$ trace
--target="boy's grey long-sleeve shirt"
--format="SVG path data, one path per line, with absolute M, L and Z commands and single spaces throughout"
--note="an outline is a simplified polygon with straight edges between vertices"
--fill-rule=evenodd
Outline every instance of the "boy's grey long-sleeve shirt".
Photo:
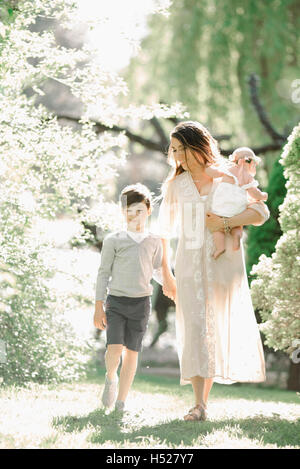
M 109 234 L 104 238 L 101 254 L 101 263 L 98 272 L 95 299 L 96 301 L 100 300 L 105 302 L 108 293 L 117 296 L 140 297 L 153 295 L 153 288 L 150 282 L 153 277 L 161 283 L 161 271 L 163 250 L 161 240 L 159 236 L 155 234 L 149 233 L 147 237 L 140 242 L 136 242 L 124 230 Z

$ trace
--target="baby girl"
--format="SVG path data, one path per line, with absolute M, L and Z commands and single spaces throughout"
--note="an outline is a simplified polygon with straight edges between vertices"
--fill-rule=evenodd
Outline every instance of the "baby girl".
M 267 192 L 262 192 L 257 188 L 258 183 L 254 178 L 256 171 L 256 166 L 260 163 L 261 159 L 255 155 L 253 151 L 247 147 L 240 147 L 235 150 L 229 158 L 232 163 L 227 166 L 218 167 L 210 166 L 206 167 L 205 172 L 212 178 L 222 177 L 222 180 L 216 189 L 213 196 L 211 211 L 215 214 L 222 217 L 231 217 L 244 211 L 249 203 L 247 195 L 249 194 L 252 199 L 266 201 L 268 197 Z M 225 232 L 218 231 L 213 233 L 215 248 L 213 255 L 214 259 L 216 259 L 225 252 Z M 237 251 L 240 247 L 240 242 L 243 232 L 242 227 L 240 226 L 230 230 L 233 240 L 233 249 Z

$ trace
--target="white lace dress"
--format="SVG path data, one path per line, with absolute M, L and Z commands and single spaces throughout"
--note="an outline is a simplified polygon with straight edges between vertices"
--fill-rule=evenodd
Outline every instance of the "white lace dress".
M 188 384 L 193 376 L 213 377 L 215 382 L 230 384 L 234 382 L 260 382 L 265 380 L 265 364 L 262 344 L 252 304 L 245 267 L 243 245 L 239 251 L 233 251 L 230 236 L 226 235 L 226 252 L 216 260 L 211 257 L 214 248 L 212 235 L 205 225 L 205 213 L 211 209 L 211 200 L 214 192 L 220 183 L 220 178 L 213 180 L 209 196 L 201 196 L 189 172 L 185 171 L 170 182 L 159 209 L 158 224 L 158 232 L 162 238 L 178 237 L 178 241 L 175 259 L 175 272 L 177 289 L 176 302 L 176 337 L 181 376 L 180 385 Z M 260 224 L 267 220 L 269 213 L 266 205 L 260 202 L 250 206 L 262 214 L 264 220 Z

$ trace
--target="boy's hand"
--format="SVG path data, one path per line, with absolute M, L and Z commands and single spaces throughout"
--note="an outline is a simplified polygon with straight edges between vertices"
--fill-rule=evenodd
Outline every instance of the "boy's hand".
M 101 330 L 103 330 L 106 328 L 107 324 L 107 320 L 106 315 L 103 309 L 100 311 L 95 311 L 94 316 L 94 323 L 95 327 Z

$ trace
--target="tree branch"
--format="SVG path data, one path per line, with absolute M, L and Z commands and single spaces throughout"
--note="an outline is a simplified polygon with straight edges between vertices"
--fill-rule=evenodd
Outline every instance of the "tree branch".
M 145 138 L 133 133 L 129 129 L 117 126 L 110 127 L 105 125 L 98 122 L 91 121 L 95 123 L 95 129 L 96 133 L 101 133 L 106 131 L 115 132 L 124 132 L 128 139 L 132 142 L 139 143 L 146 148 L 152 150 L 160 152 L 164 152 L 165 150 L 163 147 L 161 142 L 156 142 L 152 140 L 146 139 Z M 64 115 L 57 115 L 57 120 L 66 120 L 80 124 L 79 121 L 80 119 L 75 117 Z
M 251 148 L 256 155 L 263 154 L 264 154 L 270 151 L 274 151 L 281 150 L 282 148 L 283 142 L 278 140 L 276 142 L 264 145 L 257 147 L 251 147 Z M 225 156 L 228 156 L 232 154 L 234 150 L 234 148 L 232 149 L 222 150 L 220 149 L 221 154 Z
M 161 146 L 166 149 L 167 149 L 169 145 L 169 141 L 166 135 L 162 126 L 159 121 L 156 117 L 153 117 L 150 121 L 157 133 L 160 139 Z
M 252 103 L 260 121 L 263 126 L 274 142 L 279 141 L 284 141 L 287 137 L 278 133 L 274 128 L 271 123 L 261 103 L 258 95 L 258 91 L 259 77 L 252 73 L 249 78 L 250 95 Z
M 166 136 L 162 127 L 157 118 L 152 118 L 150 121 L 159 135 L 161 141 L 157 142 L 143 137 L 132 132 L 127 128 L 116 126 L 109 127 L 96 121 L 91 121 L 95 123 L 95 129 L 96 133 L 101 133 L 106 131 L 115 132 L 124 132 L 127 137 L 130 141 L 135 143 L 139 143 L 146 148 L 150 150 L 159 152 L 165 154 L 169 145 L 169 142 Z M 65 120 L 79 124 L 80 118 L 66 115 L 56 115 L 58 120 Z M 228 140 L 232 137 L 229 135 L 221 135 L 213 137 L 219 141 L 224 140 Z
M 218 141 L 226 140 L 230 140 L 232 137 L 232 135 L 225 134 L 221 134 L 213 137 Z M 175 125 L 179 124 L 181 122 L 180 119 L 179 119 L 175 117 L 170 117 L 166 119 L 171 122 Z M 166 104 L 164 103 L 160 102 L 162 103 L 160 104 Z

